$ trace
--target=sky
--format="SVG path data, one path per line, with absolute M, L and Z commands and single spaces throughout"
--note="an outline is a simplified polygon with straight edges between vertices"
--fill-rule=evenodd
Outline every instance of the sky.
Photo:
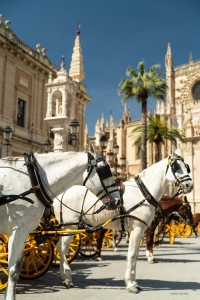
M 122 117 L 124 108 L 122 102 L 123 96 L 118 96 L 119 82 L 126 77 L 126 68 L 131 67 L 137 70 L 138 63 L 144 59 L 146 71 L 154 64 L 160 64 L 160 71 L 165 72 L 165 56 L 168 43 L 170 43 L 175 67 L 189 62 L 189 55 L 192 51 L 193 61 L 200 60 L 200 0 L 194 0 L 66 0 L 0 0 L 0 12 L 4 17 L 3 23 L 7 20 L 11 21 L 11 29 L 18 38 L 35 50 L 38 43 L 48 50 L 46 54 L 52 63 L 60 67 L 62 54 L 65 58 L 66 70 L 69 71 L 77 27 L 77 21 L 81 20 L 81 40 L 85 74 L 83 82 L 87 87 L 87 94 L 92 97 L 92 101 L 87 103 L 86 112 L 86 122 L 90 136 L 94 135 L 96 121 L 103 115 L 105 120 L 110 120 L 111 113 L 116 124 Z M 141 105 L 132 99 L 127 102 L 127 106 L 130 110 L 132 120 L 141 118 Z M 148 99 L 148 109 L 155 109 L 156 99 Z

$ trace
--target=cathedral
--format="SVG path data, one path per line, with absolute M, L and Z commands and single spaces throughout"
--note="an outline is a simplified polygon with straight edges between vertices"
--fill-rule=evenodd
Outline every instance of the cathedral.
M 190 165 L 191 172 L 190 174 L 194 183 L 194 188 L 192 192 L 186 195 L 191 205 L 193 213 L 200 211 L 200 189 L 197 184 L 200 178 L 200 172 L 198 168 L 200 164 L 200 61 L 194 61 L 190 52 L 188 63 L 174 68 L 173 56 L 170 44 L 168 44 L 165 59 L 167 88 L 166 102 L 157 101 L 156 108 L 156 114 L 160 114 L 166 121 L 169 127 L 173 126 L 183 131 L 185 136 L 183 142 L 178 141 L 177 152 L 183 157 L 185 162 Z M 100 142 L 102 136 L 106 136 L 107 140 L 107 144 L 104 150 L 104 154 L 109 156 L 109 152 L 114 151 L 115 145 L 118 145 L 118 154 L 116 154 L 115 163 L 113 160 L 111 164 L 119 174 L 122 180 L 127 180 L 140 172 L 140 158 L 138 155 L 137 147 L 133 145 L 133 140 L 131 134 L 132 130 L 141 124 L 141 120 L 131 120 L 130 112 L 124 104 L 124 109 L 121 120 L 116 124 L 111 116 L 109 122 L 105 121 L 103 115 L 97 120 L 95 128 L 95 133 L 94 137 L 89 137 L 88 140 L 94 142 L 101 151 L 101 146 Z M 147 166 L 154 164 L 154 145 L 147 143 Z M 161 147 L 161 159 L 165 158 L 170 154 L 171 142 L 167 141 Z M 175 191 L 175 187 L 170 183 L 165 193 L 169 195 L 174 195 Z M 122 156 L 126 158 L 125 166 L 119 163 Z

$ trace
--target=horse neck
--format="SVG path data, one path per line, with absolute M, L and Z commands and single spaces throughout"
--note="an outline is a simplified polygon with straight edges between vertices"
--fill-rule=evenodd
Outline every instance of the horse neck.
M 53 198 L 53 196 L 49 189 L 53 192 L 54 195 L 58 195 L 62 193 L 67 189 L 74 185 L 83 185 L 83 174 L 86 168 L 88 161 L 87 153 L 79 152 L 64 152 L 62 153 L 55 153 L 43 155 L 36 155 L 36 159 L 38 160 L 40 176 L 41 176 L 42 180 L 48 188 L 46 190 L 50 197 Z
M 167 158 L 155 164 L 144 170 L 140 173 L 141 177 L 142 180 L 149 191 L 154 198 L 159 202 L 167 186 L 168 181 L 166 178 L 165 174 L 167 166 Z
M 166 216 L 175 211 L 179 211 L 178 210 L 182 205 L 182 199 L 178 199 L 177 198 L 170 200 L 166 201 L 162 201 L 161 199 L 160 204 L 164 213 L 165 216 L 166 214 Z

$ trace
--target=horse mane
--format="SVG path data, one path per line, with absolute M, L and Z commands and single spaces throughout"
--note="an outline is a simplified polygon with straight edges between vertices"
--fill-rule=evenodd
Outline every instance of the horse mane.
M 142 171 L 138 174 L 136 174 L 140 176 L 141 177 L 145 177 L 149 172 L 153 172 L 151 171 L 158 168 L 156 167 L 159 167 L 161 163 L 162 163 L 168 158 L 166 158 L 162 160 L 154 164 L 153 164 Z

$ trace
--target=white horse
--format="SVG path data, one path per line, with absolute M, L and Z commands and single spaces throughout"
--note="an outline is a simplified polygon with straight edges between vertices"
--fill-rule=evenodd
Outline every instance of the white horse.
M 88 152 L 69 152 L 59 153 L 35 154 L 36 162 L 36 168 L 34 165 L 34 157 L 30 156 L 25 166 L 24 158 L 10 157 L 4 158 L 0 160 L 0 184 L 1 195 L 6 195 L 13 194 L 18 195 L 23 194 L 20 196 L 16 196 L 17 200 L 1 206 L 0 211 L 0 233 L 5 234 L 9 236 L 8 253 L 8 269 L 9 273 L 8 280 L 8 284 L 5 296 L 5 300 L 15 300 L 15 291 L 17 282 L 21 268 L 22 255 L 26 240 L 30 231 L 35 229 L 43 216 L 45 206 L 40 202 L 36 196 L 41 189 L 34 185 L 34 179 L 32 183 L 34 193 L 27 195 L 26 191 L 31 188 L 31 184 L 27 168 L 32 166 L 36 175 L 40 180 L 38 184 L 41 188 L 43 184 L 44 190 L 40 193 L 49 195 L 50 201 L 63 192 L 68 188 L 76 184 L 84 184 L 91 192 L 100 197 L 104 203 L 110 203 L 110 209 L 116 209 L 116 203 L 120 197 L 119 192 L 109 166 L 99 153 L 98 153 L 91 144 Z M 24 196 L 28 197 L 34 201 L 34 205 L 24 200 Z M 0 202 L 6 199 L 0 196 Z M 11 195 L 7 200 L 12 199 Z
M 126 217 L 124 221 L 125 229 L 130 231 L 130 236 L 127 260 L 127 266 L 125 274 L 125 283 L 128 291 L 134 293 L 138 293 L 140 289 L 136 281 L 136 264 L 138 256 L 140 241 L 146 227 L 150 225 L 154 217 L 155 211 L 155 207 L 166 189 L 168 181 L 176 182 L 176 184 L 183 193 L 189 193 L 193 188 L 193 184 L 188 172 L 188 167 L 180 156 L 173 154 L 173 156 L 165 159 L 149 167 L 139 174 L 144 184 L 145 185 L 140 188 L 134 179 L 124 182 L 125 187 L 125 191 L 123 195 L 124 205 L 126 212 L 132 217 Z M 103 223 L 110 219 L 115 218 L 119 213 L 118 209 L 114 211 L 103 211 L 98 214 L 93 213 L 100 207 L 100 203 L 92 207 L 96 198 L 92 193 L 88 192 L 85 187 L 75 186 L 66 191 L 63 195 L 60 195 L 59 199 L 62 199 L 62 209 L 63 223 L 69 223 L 64 226 L 65 229 L 77 228 L 77 226 L 68 225 L 78 219 L 82 210 L 86 213 L 81 219 L 85 224 L 89 224 L 95 226 Z M 57 245 L 60 252 L 60 275 L 63 282 L 67 288 L 73 287 L 70 268 L 66 259 L 67 249 L 73 237 L 62 237 Z M 119 218 L 104 228 L 121 230 L 121 224 Z M 57 218 L 60 219 L 60 202 L 57 198 L 54 202 L 54 210 Z M 136 181 L 140 182 L 139 177 Z M 132 210 L 133 206 L 136 209 Z M 137 217 L 134 220 L 133 216 Z M 152 198 L 148 201 L 146 200 Z

